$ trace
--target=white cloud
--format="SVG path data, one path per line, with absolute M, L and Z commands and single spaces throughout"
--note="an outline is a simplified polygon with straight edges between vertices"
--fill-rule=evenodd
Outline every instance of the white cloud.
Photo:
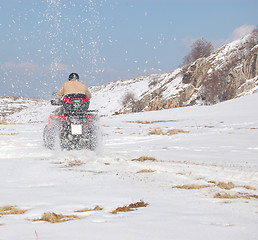
M 246 25 L 243 25 L 235 29 L 232 33 L 230 39 L 230 41 L 233 41 L 241 38 L 247 35 L 252 32 L 255 28 L 255 25 L 250 25 L 244 24 Z
M 224 45 L 234 41 L 243 37 L 247 35 L 253 31 L 256 28 L 255 25 L 249 25 L 245 24 L 233 30 L 234 31 L 230 34 L 229 38 L 225 39 L 215 40 L 217 41 L 212 41 L 213 44 L 215 48 L 216 49 Z

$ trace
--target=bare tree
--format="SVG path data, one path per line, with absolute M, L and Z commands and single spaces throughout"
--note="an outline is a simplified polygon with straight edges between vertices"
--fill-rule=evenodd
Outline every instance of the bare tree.
M 135 94 L 132 92 L 126 92 L 123 97 L 122 100 L 122 102 L 123 106 L 124 106 L 130 103 L 134 103 L 135 101 Z
M 188 64 L 193 62 L 199 58 L 203 57 L 207 57 L 211 54 L 214 49 L 212 43 L 203 38 L 197 40 L 192 44 L 191 48 L 191 52 L 187 55 L 184 57 L 183 62 L 184 65 Z

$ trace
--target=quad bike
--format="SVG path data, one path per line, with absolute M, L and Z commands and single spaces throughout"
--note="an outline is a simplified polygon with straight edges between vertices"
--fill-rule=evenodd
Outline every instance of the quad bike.
M 53 149 L 58 148 L 70 150 L 78 149 L 84 149 L 84 148 L 92 150 L 92 151 L 96 149 L 98 141 L 98 133 L 97 118 L 98 120 L 97 110 L 88 110 L 89 106 L 89 99 L 86 95 L 82 94 L 70 94 L 64 96 L 61 101 L 51 100 L 51 105 L 61 106 L 51 113 L 48 120 L 48 124 L 44 127 L 43 136 L 44 145 L 48 148 Z

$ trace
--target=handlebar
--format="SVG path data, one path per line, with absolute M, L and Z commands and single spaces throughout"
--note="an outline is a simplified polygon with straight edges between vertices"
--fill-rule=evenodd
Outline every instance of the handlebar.
M 61 106 L 62 105 L 61 101 L 54 99 L 55 100 L 51 100 L 51 105 L 57 106 Z

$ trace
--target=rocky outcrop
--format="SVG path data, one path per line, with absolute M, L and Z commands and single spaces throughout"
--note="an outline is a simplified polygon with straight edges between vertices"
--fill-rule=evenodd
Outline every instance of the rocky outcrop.
M 258 52 L 258 45 L 256 45 L 249 53 L 240 66 L 236 66 L 229 74 L 228 79 L 228 88 L 229 94 L 228 99 L 234 98 L 248 92 L 253 89 L 257 86 L 258 64 L 258 58 L 257 60 Z
M 238 42 L 234 42 L 219 49 L 210 56 L 206 58 L 201 58 L 189 65 L 181 69 L 180 74 L 182 76 L 181 85 L 181 90 L 174 94 L 168 97 L 162 96 L 167 83 L 164 83 L 161 88 L 155 90 L 152 94 L 152 99 L 148 98 L 142 98 L 135 103 L 135 106 L 142 106 L 139 108 L 132 105 L 127 107 L 127 110 L 131 109 L 132 112 L 145 110 L 147 111 L 171 108 L 197 104 L 212 104 L 237 97 L 247 93 L 253 90 L 257 87 L 258 63 L 257 59 L 258 51 L 258 45 L 253 46 L 253 44 L 258 43 L 258 38 L 256 32 L 256 42 L 250 43 L 250 38 L 254 39 L 252 35 Z M 178 75 L 169 80 L 172 81 L 177 78 Z
M 223 46 L 208 57 L 198 59 L 193 63 L 168 73 L 159 74 L 155 74 L 138 78 L 110 83 L 97 89 L 92 89 L 93 93 L 96 97 L 95 101 L 102 101 L 103 108 L 109 109 L 108 103 L 113 101 L 114 96 L 121 98 L 130 90 L 136 97 L 134 101 L 122 106 L 118 104 L 114 112 L 121 113 L 125 113 L 157 110 L 194 105 L 207 105 L 216 103 L 256 92 L 258 88 L 258 62 L 257 58 L 258 52 L 258 30 L 243 38 Z M 106 99 L 109 94 L 112 98 Z

